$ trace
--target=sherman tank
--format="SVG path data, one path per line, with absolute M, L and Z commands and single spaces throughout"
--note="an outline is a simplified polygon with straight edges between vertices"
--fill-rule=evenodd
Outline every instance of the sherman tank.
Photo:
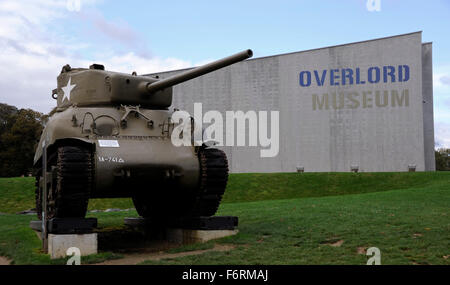
M 94 64 L 87 68 L 72 68 L 68 65 L 64 66 L 57 80 L 57 88 L 53 90 L 52 96 L 57 102 L 56 112 L 50 117 L 44 129 L 34 157 L 34 174 L 36 178 L 36 204 L 38 216 L 42 219 L 42 203 L 45 182 L 47 185 L 47 219 L 56 218 L 84 218 L 87 211 L 89 198 L 131 198 L 139 215 L 147 218 L 170 217 L 211 216 L 215 214 L 225 190 L 228 178 L 228 162 L 225 153 L 204 143 L 190 146 L 175 146 L 171 140 L 171 134 L 176 124 L 171 117 L 177 109 L 171 109 L 173 93 L 172 86 L 244 60 L 252 56 L 252 50 L 246 50 L 229 57 L 162 79 L 155 77 L 106 71 L 103 65 Z M 46 169 L 45 180 L 43 172 L 44 164 Z M 45 155 L 46 165 L 43 161 Z

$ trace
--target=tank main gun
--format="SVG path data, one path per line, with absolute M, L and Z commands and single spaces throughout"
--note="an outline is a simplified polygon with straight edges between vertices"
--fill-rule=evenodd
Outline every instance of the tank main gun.
M 224 58 L 189 70 L 173 76 L 153 82 L 144 83 L 144 86 L 142 87 L 146 92 L 151 94 L 164 89 L 175 85 L 192 79 L 206 74 L 252 57 L 253 53 L 251 49 L 249 49 Z

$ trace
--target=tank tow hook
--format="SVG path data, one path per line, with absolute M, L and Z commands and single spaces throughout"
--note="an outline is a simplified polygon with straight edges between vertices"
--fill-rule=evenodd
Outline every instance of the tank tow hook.
M 131 171 L 128 169 L 119 169 L 121 170 L 117 170 L 114 172 L 113 173 L 114 176 L 120 178 L 127 179 L 131 177 Z
M 174 169 L 167 169 L 165 172 L 165 180 L 174 180 L 179 177 L 183 176 L 183 174 L 182 173 L 177 171 Z

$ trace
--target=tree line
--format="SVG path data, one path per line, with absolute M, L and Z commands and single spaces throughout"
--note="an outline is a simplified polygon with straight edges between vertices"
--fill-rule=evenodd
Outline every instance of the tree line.
M 14 106 L 0 103 L 0 177 L 9 177 L 26 176 L 30 174 L 32 170 L 33 161 L 35 150 L 48 115 L 43 114 L 30 109 L 19 109 Z
M 436 171 L 450 171 L 450 149 L 441 148 L 437 150 L 435 150 Z
M 6 104 L 0 103 L 0 177 L 10 177 L 27 176 L 31 174 L 35 150 L 40 138 L 40 136 L 49 116 L 55 112 L 54 108 L 49 114 L 45 114 L 29 109 L 20 109 Z M 450 149 L 444 149 L 442 148 L 435 151 L 436 166 L 436 170 L 441 171 L 450 171 Z

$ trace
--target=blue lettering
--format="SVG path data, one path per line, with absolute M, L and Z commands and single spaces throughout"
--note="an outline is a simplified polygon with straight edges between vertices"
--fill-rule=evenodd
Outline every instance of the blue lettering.
M 316 80 L 318 86 L 323 86 L 325 79 L 327 71 L 328 70 L 323 70 L 322 75 L 319 79 L 319 74 L 317 70 L 314 70 L 314 72 Z
M 386 83 L 388 82 L 388 77 L 389 75 L 391 79 L 390 82 L 395 82 L 395 67 L 391 66 L 384 66 L 383 69 L 383 82 Z
M 360 68 L 356 68 L 356 84 L 365 84 L 365 81 L 361 80 L 360 77 Z
M 339 85 L 339 82 L 338 82 L 334 80 L 338 80 L 340 78 L 338 74 L 339 72 L 339 70 L 337 69 L 333 69 L 331 70 L 330 71 L 330 85 Z
M 361 72 L 361 68 L 358 67 L 354 68 L 328 69 L 314 70 L 309 71 L 305 70 L 299 73 L 299 85 L 306 88 L 312 85 L 312 79 L 317 86 L 324 86 L 328 80 L 327 76 L 329 76 L 329 82 L 330 86 L 341 86 L 357 84 L 357 85 L 370 83 L 374 84 L 384 82 L 384 83 L 407 82 L 410 78 L 410 67 L 407 65 L 400 65 L 396 66 L 387 65 L 383 66 L 372 66 L 367 69 L 367 76 L 365 72 Z M 314 72 L 314 80 L 312 77 Z
M 399 82 L 404 82 L 408 81 L 410 77 L 409 66 L 407 65 L 399 65 L 398 71 L 399 75 Z M 403 71 L 404 68 L 404 73 Z
M 352 85 L 353 85 L 353 70 L 349 68 L 345 69 L 342 69 L 342 85 L 346 85 L 346 78 L 350 79 L 349 80 L 349 84 Z
M 371 83 L 378 83 L 380 80 L 380 69 L 377 67 L 370 67 L 368 70 L 368 81 Z M 373 71 L 375 71 L 375 79 L 373 79 Z
M 301 73 L 300 71 L 299 79 L 300 85 L 303 87 L 307 87 L 311 85 L 311 73 L 308 71 L 302 71 Z M 305 80 L 305 74 L 306 76 L 306 83 Z

